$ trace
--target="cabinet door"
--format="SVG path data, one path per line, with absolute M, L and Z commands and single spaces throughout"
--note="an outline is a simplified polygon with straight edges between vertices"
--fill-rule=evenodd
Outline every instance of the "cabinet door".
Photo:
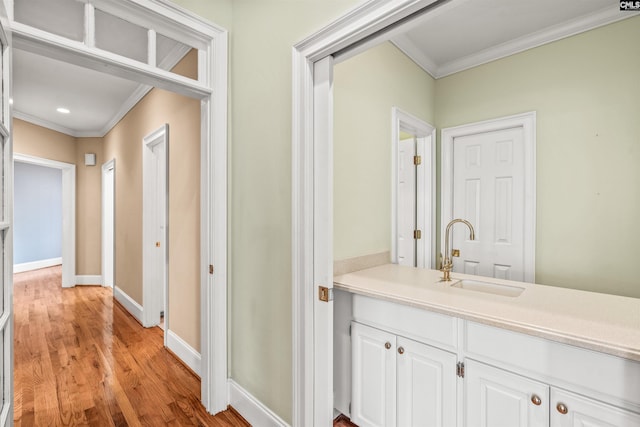
M 471 360 L 465 360 L 465 425 L 469 427 L 543 427 L 549 425 L 549 388 L 546 384 L 540 383 L 518 375 Z
M 436 348 L 401 337 L 397 337 L 397 414 L 398 426 L 432 427 L 443 426 L 456 426 L 456 355 Z
M 395 335 L 354 322 L 352 322 L 352 356 L 353 360 L 352 373 L 352 397 L 351 420 L 360 427 L 377 426 L 383 426 L 392 427 L 396 425 L 396 415 L 395 411 L 396 397 L 396 339 Z
M 551 427 L 635 427 L 640 426 L 640 414 L 630 412 L 562 390 L 551 389 Z

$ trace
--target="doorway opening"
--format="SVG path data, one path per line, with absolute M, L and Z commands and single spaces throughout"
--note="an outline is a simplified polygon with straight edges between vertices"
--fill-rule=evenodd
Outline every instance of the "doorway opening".
M 103 164 L 102 169 L 102 264 L 103 286 L 113 288 L 114 286 L 115 258 L 115 243 L 114 239 L 115 233 L 115 158 Z
M 167 309 L 168 248 L 168 167 L 169 147 L 168 140 L 169 132 L 167 123 L 155 131 L 143 138 L 143 209 L 142 213 L 143 229 L 143 304 L 144 308 L 143 319 L 143 326 L 149 327 L 163 324 L 163 331 L 169 328 L 169 313 Z
M 76 261 L 75 257 L 76 243 L 76 213 L 75 209 L 76 179 L 76 166 L 72 164 L 38 157 L 21 154 L 14 154 L 13 159 L 17 163 L 39 166 L 59 170 L 61 173 L 62 182 L 61 186 L 62 216 L 61 262 L 62 266 L 62 287 L 72 287 L 76 285 Z M 22 267 L 15 272 L 26 271 Z
M 394 106 L 392 110 L 392 178 L 392 240 L 391 261 L 398 264 L 424 268 L 433 268 L 435 259 L 436 228 L 435 205 L 435 172 L 436 168 L 435 157 L 435 127 L 420 119 Z

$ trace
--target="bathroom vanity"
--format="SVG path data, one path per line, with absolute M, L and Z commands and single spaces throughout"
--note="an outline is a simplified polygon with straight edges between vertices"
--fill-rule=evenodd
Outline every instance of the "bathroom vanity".
M 453 273 L 451 282 L 441 282 L 440 271 L 387 264 L 335 277 L 334 366 L 335 407 L 359 426 L 510 426 L 640 426 L 640 300 L 623 297 Z

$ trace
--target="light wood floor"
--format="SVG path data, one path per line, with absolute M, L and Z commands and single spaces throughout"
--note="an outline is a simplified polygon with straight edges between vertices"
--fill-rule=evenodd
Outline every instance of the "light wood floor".
M 163 348 L 163 335 L 159 328 L 145 329 L 120 306 L 113 301 L 111 289 L 94 286 L 83 286 L 67 289 L 61 289 L 61 267 L 55 267 L 14 275 L 15 344 L 14 417 L 16 426 L 66 426 L 79 425 L 102 426 L 249 426 L 233 409 L 214 416 L 207 414 L 200 402 L 200 380 Z

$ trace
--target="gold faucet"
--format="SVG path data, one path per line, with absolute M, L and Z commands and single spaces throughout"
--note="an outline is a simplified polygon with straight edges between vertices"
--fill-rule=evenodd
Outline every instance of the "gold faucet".
M 475 240 L 475 232 L 473 226 L 468 221 L 461 219 L 455 219 L 450 221 L 446 228 L 445 235 L 445 247 L 444 258 L 442 262 L 441 270 L 443 273 L 443 281 L 451 281 L 450 274 L 453 266 L 452 256 L 459 256 L 459 251 L 457 250 L 449 251 L 449 246 L 450 240 L 449 236 L 450 228 L 456 223 L 460 222 L 466 224 L 470 231 L 470 240 Z

